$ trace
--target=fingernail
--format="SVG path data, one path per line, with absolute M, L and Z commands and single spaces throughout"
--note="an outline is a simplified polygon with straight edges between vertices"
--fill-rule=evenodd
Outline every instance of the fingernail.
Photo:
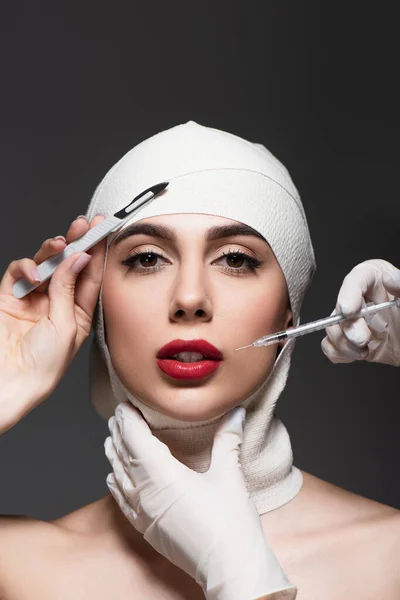
M 42 280 L 40 275 L 37 269 L 32 269 L 31 273 L 32 277 L 33 280 L 37 282 L 41 282 Z
M 64 236 L 58 235 L 60 236 L 56 236 L 52 239 L 56 241 L 61 240 L 65 242 L 66 242 L 66 238 Z
M 92 256 L 85 253 L 84 253 L 75 261 L 71 267 L 71 271 L 75 274 L 78 274 L 89 262 Z
M 86 220 L 86 216 L 84 215 L 80 215 L 75 218 L 77 219 L 81 219 L 82 218 Z

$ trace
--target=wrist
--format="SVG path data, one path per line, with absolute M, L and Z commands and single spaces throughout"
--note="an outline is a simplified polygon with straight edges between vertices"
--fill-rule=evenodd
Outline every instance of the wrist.
M 15 426 L 20 420 L 47 396 L 43 393 L 35 392 L 35 387 L 30 383 L 23 381 L 21 377 L 13 378 L 6 378 L 2 377 L 0 380 L 0 435 Z
M 244 542 L 234 545 L 210 557 L 206 569 L 205 583 L 203 587 L 203 591 L 207 600 L 295 600 L 297 593 L 297 588 L 291 583 L 282 569 L 275 555 L 267 543 L 263 534 L 258 534 L 257 529 L 253 534 L 252 538 Z M 236 545 L 236 549 L 232 550 Z
M 252 592 L 252 582 L 247 581 L 247 583 L 242 587 L 241 582 L 237 581 L 231 586 L 225 586 L 208 591 L 203 590 L 206 600 L 296 600 L 298 588 L 288 582 L 277 588 L 272 589 L 269 583 L 267 586 L 268 592 L 256 592 Z

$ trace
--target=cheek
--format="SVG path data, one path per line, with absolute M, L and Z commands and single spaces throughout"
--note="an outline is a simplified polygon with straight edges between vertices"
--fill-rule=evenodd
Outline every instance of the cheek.
M 140 355 L 147 346 L 157 347 L 152 339 L 156 334 L 157 328 L 151 325 L 159 322 L 163 307 L 159 294 L 150 293 L 141 286 L 134 286 L 127 282 L 113 282 L 110 278 L 103 286 L 103 308 L 104 320 L 107 333 L 107 343 L 115 368 L 119 365 L 125 370 L 126 362 L 133 373 L 139 362 Z
M 286 321 L 288 303 L 288 299 L 286 289 L 286 284 L 280 278 L 276 280 L 269 280 L 263 285 L 254 286 L 250 285 L 239 290 L 234 294 L 226 295 L 230 302 L 225 302 L 221 304 L 221 311 L 234 327 L 231 331 L 231 336 L 244 336 L 248 343 L 253 341 L 258 337 L 272 333 L 284 328 Z
M 278 346 L 273 346 L 261 348 L 249 348 L 234 352 L 235 348 L 248 345 L 262 336 L 282 330 L 286 325 L 288 300 L 285 281 L 279 271 L 274 277 L 270 277 L 262 285 L 258 282 L 249 282 L 247 286 L 238 287 L 235 293 L 220 295 L 220 302 L 216 310 L 219 322 L 223 326 L 217 325 L 221 340 L 229 351 L 229 371 L 240 376 L 232 378 L 232 386 L 238 392 L 239 396 L 248 395 L 250 386 L 254 389 L 258 388 L 272 369 L 277 357 Z

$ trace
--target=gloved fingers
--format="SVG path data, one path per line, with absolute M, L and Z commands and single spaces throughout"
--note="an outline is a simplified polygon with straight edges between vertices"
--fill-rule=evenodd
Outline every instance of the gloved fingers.
M 355 344 L 352 340 L 348 338 L 339 325 L 335 325 L 326 329 L 327 338 L 338 354 L 339 354 L 343 357 L 351 358 L 353 360 L 364 360 L 368 352 L 367 345 L 369 340 L 363 344 Z
M 108 426 L 115 449 L 123 464 L 128 473 L 129 465 L 129 454 L 125 444 L 121 436 L 119 426 L 114 415 L 108 421 Z
M 117 405 L 115 412 L 115 418 L 120 430 L 121 435 L 125 442 L 129 453 L 133 456 L 139 455 L 140 456 L 143 451 L 143 443 L 146 447 L 150 443 L 153 435 L 147 423 L 139 411 L 133 405 L 128 402 L 122 402 Z
M 356 345 L 360 347 L 364 347 L 372 341 L 377 340 L 385 340 L 387 337 L 387 329 L 388 325 L 385 314 L 379 312 L 371 315 L 367 315 L 358 319 L 350 319 L 339 324 L 345 335 Z M 389 295 L 381 284 L 378 290 L 370 294 L 370 298 L 375 304 L 389 300 Z M 366 305 L 365 301 L 363 298 L 363 309 Z
M 129 521 L 134 525 L 137 515 L 135 511 L 126 499 L 121 491 L 115 478 L 115 473 L 109 473 L 106 479 L 106 483 L 111 493 L 122 512 Z
M 364 295 L 365 302 L 372 302 L 376 304 L 388 301 L 391 299 L 381 280 L 380 280 L 379 284 L 375 286 Z M 370 317 L 366 317 L 366 322 L 367 321 L 374 316 Z
M 139 513 L 138 504 L 140 500 L 140 495 L 146 487 L 148 489 L 156 483 L 149 473 L 149 469 L 145 460 L 132 459 L 129 455 L 126 447 L 120 435 L 118 425 L 116 422 L 112 425 L 113 435 L 119 439 L 118 445 L 122 452 L 118 453 L 113 436 L 107 438 L 104 445 L 106 455 L 110 463 L 114 470 L 115 478 L 121 491 L 127 498 L 131 506 Z
M 131 479 L 127 475 L 112 443 L 111 438 L 107 438 L 105 442 L 105 448 L 107 457 L 113 469 L 113 473 L 108 476 L 106 481 L 109 488 L 122 511 L 137 530 L 143 533 L 148 525 L 148 521 L 146 513 L 141 510 L 141 501 L 140 490 L 136 490 Z
M 336 309 L 338 313 L 342 313 L 347 316 L 355 313 L 362 309 L 364 295 L 372 291 L 376 283 L 376 273 L 372 266 L 368 264 L 362 263 L 355 267 L 348 273 L 344 279 L 338 294 Z
M 111 437 L 114 448 L 132 484 L 139 493 L 146 486 L 152 485 L 154 477 L 150 474 L 152 470 L 151 461 L 144 459 L 138 459 L 131 456 L 130 455 L 121 435 L 120 429 L 115 417 L 111 417 L 109 420 L 109 428 L 111 433 Z
M 116 420 L 118 424 L 121 437 L 125 444 L 130 457 L 140 459 L 144 458 L 148 459 L 153 458 L 156 462 L 160 459 L 165 461 L 166 457 L 172 457 L 169 448 L 155 437 L 152 433 L 147 423 L 139 411 L 128 402 L 118 404 L 115 413 Z
M 325 328 L 326 334 L 333 346 L 349 355 L 353 352 L 355 352 L 355 359 L 363 359 L 364 357 L 362 352 L 357 358 L 357 352 L 360 348 L 363 349 L 369 342 L 371 338 L 371 333 L 364 319 L 362 318 L 347 321 L 343 321 L 335 325 Z M 338 314 L 337 308 L 330 314 L 333 315 Z
M 356 319 L 347 321 L 340 323 L 339 327 L 344 337 L 353 348 L 358 349 L 362 349 L 366 347 L 371 340 L 372 336 L 372 332 L 368 326 L 366 320 L 363 318 Z
M 166 481 L 172 481 L 182 476 L 182 472 L 190 470 L 172 455 L 168 446 L 155 437 L 140 412 L 127 402 L 123 402 L 118 405 L 115 412 L 115 416 L 121 440 L 128 456 L 126 464 L 127 471 L 137 488 L 147 486 L 152 482 L 156 486 L 162 485 Z
M 107 437 L 104 444 L 105 453 L 113 469 L 114 473 L 115 479 L 120 489 L 125 497 L 129 498 L 133 498 L 135 495 L 135 488 L 132 481 L 127 473 L 121 460 L 119 457 L 115 448 L 111 437 Z
M 392 264 L 380 259 L 373 259 L 356 266 L 353 270 L 368 270 L 370 274 L 369 279 L 370 284 L 363 294 L 364 301 L 376 304 L 388 301 L 392 299 L 391 293 L 385 286 L 384 281 L 388 282 L 389 287 L 394 286 L 395 293 L 399 293 L 399 281 L 396 280 L 396 276 L 398 271 Z M 365 317 L 367 324 L 373 316 L 371 317 Z M 395 277 L 393 281 L 391 279 Z
M 339 363 L 349 363 L 357 360 L 361 360 L 367 358 L 369 351 L 367 347 L 364 351 L 350 350 L 342 351 L 332 344 L 328 337 L 324 337 L 321 343 L 321 348 L 323 352 L 330 361 L 336 364 Z M 364 352 L 364 354 L 360 356 L 360 352 Z
M 246 410 L 242 407 L 236 407 L 227 413 L 221 421 L 215 433 L 213 443 L 210 468 L 211 470 L 221 472 L 228 469 L 240 467 L 239 452 L 240 454 L 240 446 L 243 440 L 243 430 L 246 414 Z
M 388 273 L 384 273 L 382 277 L 382 282 L 386 290 L 395 297 L 400 297 L 400 269 L 396 269 L 389 275 Z
M 338 324 L 325 328 L 325 331 L 326 335 L 331 342 L 335 345 L 342 335 L 342 331 Z M 334 312 L 330 315 L 334 315 L 336 311 L 332 311 Z
M 129 520 L 136 530 L 143 534 L 146 530 L 149 524 L 149 518 L 142 506 L 141 501 L 140 491 L 135 490 L 131 480 L 127 476 L 118 464 L 116 452 L 114 456 L 112 450 L 108 448 L 106 453 L 108 452 L 110 456 L 109 460 L 113 468 L 113 472 L 107 476 L 106 482 L 109 489 L 124 515 Z
M 341 312 L 347 316 L 355 313 L 362 309 L 367 301 L 376 304 L 387 301 L 390 299 L 387 291 L 382 283 L 382 271 L 372 262 L 364 262 L 356 266 L 345 278 L 339 292 L 336 306 L 337 312 Z M 368 323 L 368 317 L 366 319 Z
M 338 328 L 335 333 L 329 332 L 329 329 L 333 329 L 333 327 L 325 329 L 328 332 L 327 339 L 329 341 L 330 345 L 324 342 L 324 345 L 320 344 L 325 354 L 325 348 L 329 352 L 334 348 L 336 355 L 336 360 L 339 356 L 343 359 L 346 359 L 346 362 L 357 360 L 365 360 L 369 352 L 367 344 L 363 346 L 357 346 L 347 338 L 339 326 L 333 326 Z

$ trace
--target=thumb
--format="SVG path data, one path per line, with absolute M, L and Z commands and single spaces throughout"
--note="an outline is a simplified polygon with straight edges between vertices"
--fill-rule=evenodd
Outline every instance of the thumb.
M 54 273 L 50 282 L 48 290 L 49 300 L 49 320 L 53 323 L 57 330 L 61 332 L 67 328 L 69 331 L 73 323 L 76 327 L 75 310 L 75 286 L 78 275 L 90 261 L 91 255 L 84 253 L 79 253 L 78 257 L 73 255 L 64 260 L 57 268 Z
M 396 297 L 400 297 L 400 270 L 397 269 L 390 274 L 385 272 L 382 277 L 382 282 L 386 290 L 394 296 Z
M 240 446 L 243 440 L 243 430 L 246 413 L 246 410 L 242 407 L 236 407 L 225 415 L 218 428 L 215 434 L 211 456 L 211 460 L 210 469 L 222 471 L 228 469 L 240 466 L 239 453 L 240 455 Z

